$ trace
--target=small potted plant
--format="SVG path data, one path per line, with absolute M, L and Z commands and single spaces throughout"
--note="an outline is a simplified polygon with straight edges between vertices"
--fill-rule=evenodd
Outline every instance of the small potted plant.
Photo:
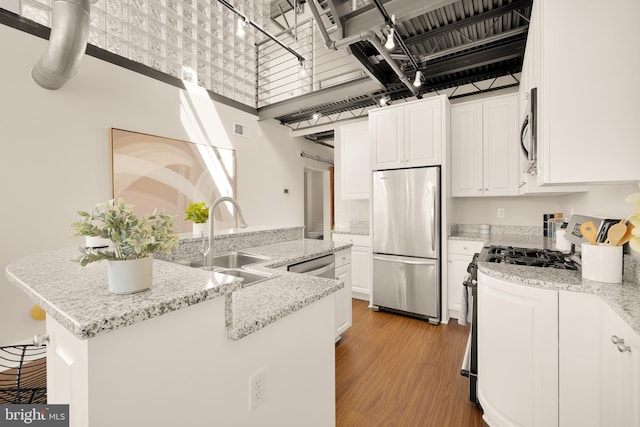
M 192 233 L 197 236 L 203 236 L 207 234 L 207 230 L 209 211 L 210 207 L 204 202 L 190 202 L 185 212 L 186 215 L 185 220 L 192 221 L 193 225 Z
M 123 198 L 100 203 L 89 212 L 78 211 L 81 220 L 72 224 L 76 236 L 85 236 L 100 237 L 110 241 L 109 248 L 102 250 L 96 250 L 80 247 L 81 254 L 76 260 L 82 266 L 106 259 L 108 264 L 109 290 L 114 293 L 123 294 L 142 291 L 150 287 L 152 282 L 153 253 L 170 253 L 172 248 L 178 245 L 178 236 L 174 231 L 174 217 L 166 214 L 154 212 L 145 216 L 136 216 L 133 211 L 133 205 L 127 204 Z

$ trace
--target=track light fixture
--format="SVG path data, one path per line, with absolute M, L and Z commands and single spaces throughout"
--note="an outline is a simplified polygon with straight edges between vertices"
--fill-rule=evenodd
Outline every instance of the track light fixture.
M 300 68 L 299 73 L 300 77 L 306 77 L 306 72 L 305 61 L 303 60 L 299 60 L 299 64 Z
M 388 34 L 387 39 L 385 45 L 384 45 L 387 50 L 391 50 L 395 48 L 394 36 L 395 28 L 395 15 L 392 15 L 391 19 L 391 23 L 387 25 L 388 30 Z
M 245 34 L 245 28 L 247 25 L 247 23 L 244 18 L 240 17 L 237 22 L 237 28 L 236 35 L 241 38 L 244 38 Z
M 392 104 L 391 103 L 391 97 L 387 95 L 385 95 L 381 97 L 379 102 L 380 106 L 384 106 Z
M 423 73 L 419 70 L 417 71 L 416 72 L 415 79 L 413 83 L 414 87 L 420 87 L 422 84 Z
M 312 117 L 314 120 L 318 120 L 320 118 L 321 114 L 317 112 L 314 112 L 312 116 Z
M 241 18 L 246 26 L 250 26 L 254 28 L 270 39 L 284 49 L 296 57 L 299 61 L 303 61 L 306 59 L 303 57 L 290 47 L 285 44 L 263 28 L 259 25 L 252 21 L 242 13 L 238 10 L 227 0 L 216 0 L 225 7 Z M 242 32 L 238 28 L 238 33 Z M 240 22 L 238 25 L 241 26 Z

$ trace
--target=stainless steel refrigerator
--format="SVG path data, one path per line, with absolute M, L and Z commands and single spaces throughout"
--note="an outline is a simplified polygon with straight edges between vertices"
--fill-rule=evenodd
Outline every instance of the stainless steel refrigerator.
M 440 167 L 416 168 L 379 171 L 373 171 L 373 279 L 372 302 L 374 307 L 396 311 L 428 319 L 430 323 L 438 324 L 440 320 L 440 268 Z

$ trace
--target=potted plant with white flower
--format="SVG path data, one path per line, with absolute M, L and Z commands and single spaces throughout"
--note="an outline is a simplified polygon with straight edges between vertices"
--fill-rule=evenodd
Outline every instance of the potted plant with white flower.
M 185 211 L 186 216 L 185 220 L 193 222 L 192 229 L 192 233 L 197 236 L 205 236 L 208 232 L 208 221 L 209 211 L 210 207 L 204 202 L 189 202 L 187 209 Z
M 133 213 L 133 205 L 126 203 L 124 199 L 119 198 L 100 203 L 90 211 L 77 211 L 82 219 L 72 224 L 76 236 L 85 236 L 100 237 L 110 241 L 109 248 L 102 250 L 96 250 L 80 247 L 81 254 L 76 260 L 81 266 L 107 259 L 108 269 L 109 290 L 114 293 L 123 294 L 138 292 L 149 288 L 152 283 L 153 253 L 170 253 L 172 248 L 178 245 L 178 235 L 174 231 L 174 217 L 155 210 L 151 215 L 138 216 Z

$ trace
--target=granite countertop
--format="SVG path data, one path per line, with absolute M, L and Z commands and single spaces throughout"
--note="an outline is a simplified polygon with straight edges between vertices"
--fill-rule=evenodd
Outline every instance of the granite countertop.
M 210 299 L 225 296 L 227 335 L 230 339 L 238 340 L 342 288 L 344 283 L 334 280 L 286 272 L 274 269 L 348 248 L 352 244 L 303 239 L 241 250 L 245 252 L 269 256 L 270 260 L 250 267 L 271 273 L 273 278 L 245 287 L 241 278 L 222 284 L 216 283 L 212 278 L 213 274 L 209 271 L 155 259 L 153 285 L 149 290 L 129 295 L 116 295 L 108 291 L 106 265 L 103 261 L 83 267 L 71 262 L 78 254 L 77 248 L 68 248 L 31 255 L 9 265 L 6 269 L 7 278 L 16 284 L 37 304 L 78 338 L 86 339 Z
M 615 284 L 593 281 L 582 278 L 580 271 L 561 270 L 550 268 L 544 268 L 496 263 L 478 262 L 478 270 L 492 277 L 519 284 L 546 289 L 590 293 L 600 297 L 624 320 L 640 335 L 640 285 L 636 280 L 624 279 L 622 284 Z
M 333 234 L 337 234 L 356 235 L 361 235 L 366 236 L 370 235 L 368 230 L 332 230 Z
M 625 255 L 625 271 L 623 284 L 613 284 L 583 279 L 580 271 L 563 270 L 498 263 L 478 262 L 478 270 L 492 277 L 519 284 L 547 289 L 589 293 L 600 297 L 624 320 L 640 335 L 640 282 L 635 278 L 639 277 L 637 270 L 640 265 L 640 259 L 635 263 L 635 259 Z M 483 241 L 486 247 L 490 245 L 516 246 L 533 248 L 556 249 L 554 239 L 544 237 L 536 233 L 511 234 L 491 233 L 487 236 L 476 232 L 454 232 L 448 239 L 455 240 Z

